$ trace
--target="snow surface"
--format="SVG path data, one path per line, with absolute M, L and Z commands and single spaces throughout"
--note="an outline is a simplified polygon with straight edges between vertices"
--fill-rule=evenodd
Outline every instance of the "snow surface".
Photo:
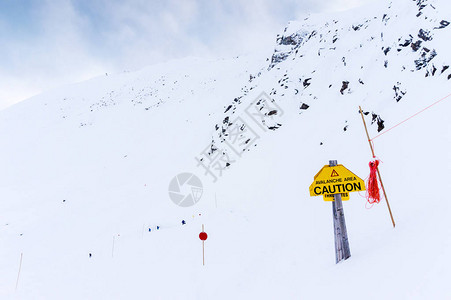
M 446 195 L 449 188 L 451 127 L 448 117 L 451 106 L 451 96 L 373 141 L 376 154 L 383 162 L 380 168 L 397 226 L 392 228 L 385 201 L 367 210 L 364 197 L 354 192 L 344 206 L 352 257 L 335 265 L 331 203 L 309 195 L 308 188 L 317 172 L 333 158 L 362 178 L 369 174 L 368 163 L 372 158 L 358 110 L 359 104 L 367 114 L 366 118 L 372 138 L 378 134 L 376 123 L 371 124 L 372 112 L 384 120 L 385 131 L 429 105 L 451 93 L 450 68 L 441 73 L 443 66 L 451 64 L 449 52 L 451 26 L 435 30 L 442 20 L 451 21 L 449 0 L 417 1 L 403 0 L 387 5 L 381 3 L 334 15 L 320 15 L 292 23 L 282 35 L 310 32 L 297 46 L 276 45 L 276 53 L 288 53 L 281 61 L 275 64 L 261 56 L 240 57 L 227 60 L 208 60 L 189 58 L 149 67 L 138 72 L 109 75 L 40 95 L 0 112 L 0 221 L 0 299 L 328 299 L 451 299 L 449 284 L 451 277 L 451 205 Z M 281 109 L 261 127 L 246 118 L 247 125 L 260 135 L 241 153 L 235 153 L 225 146 L 238 117 L 247 118 L 246 110 L 265 91 Z M 202 180 L 204 187 L 201 201 L 189 208 L 177 207 L 168 197 L 168 186 L 171 179 L 181 172 L 192 172 Z M 212 147 L 233 162 L 215 182 L 194 160 L 206 148 Z M 420 28 L 430 32 L 433 40 L 423 41 L 419 50 L 399 45 L 411 36 L 417 42 Z M 198 237 L 203 223 L 209 236 L 205 244 L 206 265 L 202 267 L 202 244 Z M 438 54 L 417 71 L 415 61 L 433 50 Z M 405 93 L 397 102 L 394 86 Z M 21 252 L 24 256 L 16 290 Z M 344 81 L 348 81 L 348 88 L 340 92 Z

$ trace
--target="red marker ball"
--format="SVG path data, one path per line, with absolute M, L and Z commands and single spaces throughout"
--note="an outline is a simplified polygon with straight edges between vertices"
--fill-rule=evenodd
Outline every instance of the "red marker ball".
M 199 238 L 203 241 L 205 241 L 206 240 L 208 236 L 206 232 L 202 232 L 199 234 Z

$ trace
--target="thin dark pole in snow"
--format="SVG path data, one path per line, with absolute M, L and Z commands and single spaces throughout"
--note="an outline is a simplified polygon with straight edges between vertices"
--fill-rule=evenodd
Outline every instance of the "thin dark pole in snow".
M 388 199 L 382 180 L 378 167 L 376 167 L 377 172 L 381 185 L 384 195 L 387 205 L 391 219 L 394 229 L 395 227 L 395 223 L 390 206 Z M 359 111 L 361 115 L 365 130 L 368 140 L 373 157 L 374 158 L 376 157 L 374 151 L 368 132 L 365 120 L 364 119 L 363 112 L 360 106 L 359 107 Z
M 17 291 L 18 284 L 21 270 L 22 261 L 23 257 L 23 253 L 21 253 L 20 262 L 18 274 L 16 284 L 15 291 Z
M 332 203 L 333 215 L 334 235 L 335 245 L 336 263 L 347 259 L 351 256 L 346 226 L 343 207 L 341 196 L 340 192 L 339 194 L 334 194 L 334 200 Z M 337 160 L 329 160 L 329 166 L 333 167 L 337 165 Z

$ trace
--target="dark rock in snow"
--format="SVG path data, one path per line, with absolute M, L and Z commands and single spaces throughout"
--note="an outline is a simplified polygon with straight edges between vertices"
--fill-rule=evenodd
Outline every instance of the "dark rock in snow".
M 308 78 L 304 80 L 303 83 L 304 88 L 308 87 L 311 83 L 312 82 L 308 82 L 313 78 Z
M 388 53 L 391 49 L 392 48 L 388 47 L 384 49 L 384 46 L 382 49 L 385 55 L 389 54 Z
M 435 29 L 442 29 L 446 27 L 450 24 L 450 22 L 445 20 L 443 20 L 440 22 L 440 26 L 438 27 L 433 28 Z
M 307 40 L 309 40 L 313 37 L 316 36 L 317 32 L 314 30 L 309 36 Z
M 300 108 L 302 110 L 307 110 L 309 107 L 310 106 L 304 103 L 303 102 Z
M 409 46 L 412 42 L 413 37 L 411 36 L 410 35 L 410 39 L 406 39 L 404 43 L 403 44 L 399 44 L 399 46 L 404 47 L 405 47 Z
M 439 74 L 443 74 L 449 67 L 449 65 L 444 65 L 442 68 L 441 73 Z
M 423 3 L 427 2 L 425 1 L 427 0 L 416 0 L 416 3 L 419 9 L 418 9 L 420 13 L 427 5 Z
M 421 29 L 420 28 L 418 35 L 418 37 L 425 41 L 429 41 L 433 39 L 432 38 L 429 31 Z
M 211 152 L 208 154 L 213 154 L 214 152 L 218 150 L 218 148 L 212 144 L 211 143 L 210 150 Z
M 385 127 L 383 123 L 384 123 L 384 119 L 383 121 L 380 116 L 374 113 L 372 113 L 372 120 L 371 124 L 372 124 L 376 122 L 378 126 L 378 127 L 377 131 L 379 132 L 383 130 Z
M 272 57 L 271 60 L 271 68 L 275 65 L 285 60 L 289 55 L 289 53 L 283 52 L 275 52 Z
M 297 35 L 293 35 L 291 36 L 286 36 L 288 37 L 283 36 L 278 38 L 277 41 L 279 45 L 297 45 L 297 43 L 301 40 Z
M 275 115 L 277 114 L 277 110 L 273 110 L 271 111 L 267 114 L 268 116 Z
M 275 130 L 281 127 L 283 125 L 278 123 L 275 125 L 267 128 L 274 131 Z
M 421 58 L 414 61 L 417 70 L 419 70 L 427 66 L 427 65 L 437 54 L 435 50 L 430 51 L 429 49 L 425 48 L 424 47 L 421 54 Z
M 373 124 L 377 119 L 378 115 L 374 113 L 372 113 L 372 119 L 371 124 Z
M 381 132 L 385 127 L 384 123 L 384 119 L 383 121 L 379 116 L 377 119 L 377 132 Z
M 347 81 L 343 81 L 342 84 L 342 86 L 340 90 L 340 92 L 343 96 L 345 90 L 348 88 L 349 84 L 349 82 Z
M 229 105 L 224 112 L 225 113 L 231 109 L 232 107 L 232 105 Z
M 437 69 L 433 64 L 432 72 L 431 70 L 432 76 L 435 76 L 435 74 L 437 70 Z
M 412 50 L 416 52 L 417 51 L 421 48 L 422 41 L 420 40 L 416 41 L 416 42 L 411 44 L 411 46 Z
M 278 35 L 276 41 L 278 45 L 282 46 L 282 49 L 287 48 L 284 46 L 289 46 L 290 50 L 285 50 L 276 49 L 273 54 L 271 59 L 271 63 L 268 69 L 272 68 L 277 64 L 287 59 L 293 51 L 297 51 L 297 50 L 301 45 L 305 38 L 308 33 L 304 31 L 299 31 L 288 36 L 282 36 Z M 285 32 L 287 29 L 285 27 Z
M 406 91 L 402 91 L 400 87 L 401 85 L 400 81 L 399 83 L 398 81 L 397 84 L 393 86 L 393 90 L 395 91 L 395 96 L 394 98 L 398 103 L 406 93 Z

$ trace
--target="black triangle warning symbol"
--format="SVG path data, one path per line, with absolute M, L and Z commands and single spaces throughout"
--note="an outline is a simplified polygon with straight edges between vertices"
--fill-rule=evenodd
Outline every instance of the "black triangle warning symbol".
M 340 175 L 333 169 L 332 173 L 330 177 L 337 177 Z

